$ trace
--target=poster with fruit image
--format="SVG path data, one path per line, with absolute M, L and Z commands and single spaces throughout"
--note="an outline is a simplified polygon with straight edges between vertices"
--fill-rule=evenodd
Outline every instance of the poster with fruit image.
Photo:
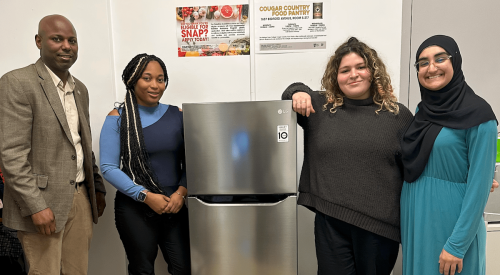
M 188 6 L 176 8 L 178 55 L 180 57 L 223 56 L 250 55 L 250 49 L 249 4 L 243 4 L 241 5 L 224 5 L 202 6 Z

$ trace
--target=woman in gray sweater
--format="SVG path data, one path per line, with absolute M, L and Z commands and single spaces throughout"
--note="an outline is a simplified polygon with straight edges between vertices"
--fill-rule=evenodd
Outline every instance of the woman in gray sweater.
M 293 100 L 293 108 L 298 114 L 298 123 L 304 130 L 304 160 L 300 180 L 298 202 L 316 213 L 315 224 L 315 239 L 318 264 L 318 274 L 363 274 L 390 275 L 398 254 L 400 238 L 400 215 L 399 201 L 403 180 L 400 141 L 413 116 L 407 108 L 397 102 L 392 89 L 390 78 L 383 63 L 375 51 L 353 37 L 338 48 L 329 61 L 322 80 L 322 86 L 326 91 L 313 91 L 307 86 L 301 83 L 295 83 L 289 86 L 283 94 L 282 99 Z

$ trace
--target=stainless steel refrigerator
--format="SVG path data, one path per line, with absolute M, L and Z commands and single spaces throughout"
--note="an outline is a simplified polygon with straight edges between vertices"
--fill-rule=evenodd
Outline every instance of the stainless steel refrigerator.
M 297 222 L 296 115 L 291 108 L 291 101 L 254 101 L 246 102 L 183 104 L 183 110 L 187 176 L 192 270 L 192 275 L 234 275 L 297 274 Z

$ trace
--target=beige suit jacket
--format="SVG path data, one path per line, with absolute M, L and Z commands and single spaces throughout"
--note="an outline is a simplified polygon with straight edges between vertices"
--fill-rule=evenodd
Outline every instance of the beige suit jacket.
M 76 152 L 63 107 L 56 88 L 43 62 L 40 58 L 35 64 L 9 72 L 0 78 L 0 166 L 4 174 L 5 183 L 3 223 L 10 228 L 30 232 L 37 232 L 30 216 L 48 207 L 54 212 L 56 223 L 56 233 L 63 229 L 72 205 L 77 171 Z M 74 77 L 76 84 L 74 95 L 79 115 L 81 140 L 84 154 L 85 179 L 95 224 L 98 220 L 95 191 L 106 193 L 102 178 L 98 173 L 93 152 L 89 115 L 89 97 L 87 89 L 83 83 Z

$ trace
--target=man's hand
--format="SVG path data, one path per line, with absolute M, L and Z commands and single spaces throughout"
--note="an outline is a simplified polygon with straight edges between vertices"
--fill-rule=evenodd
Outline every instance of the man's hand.
M 96 204 L 98 212 L 98 217 L 101 217 L 103 214 L 106 207 L 106 205 L 105 194 L 101 192 L 96 192 Z
M 46 208 L 46 209 L 31 215 L 32 220 L 37 230 L 40 234 L 46 235 L 50 235 L 53 233 L 55 233 L 56 229 L 55 218 L 53 213 L 50 208 Z

